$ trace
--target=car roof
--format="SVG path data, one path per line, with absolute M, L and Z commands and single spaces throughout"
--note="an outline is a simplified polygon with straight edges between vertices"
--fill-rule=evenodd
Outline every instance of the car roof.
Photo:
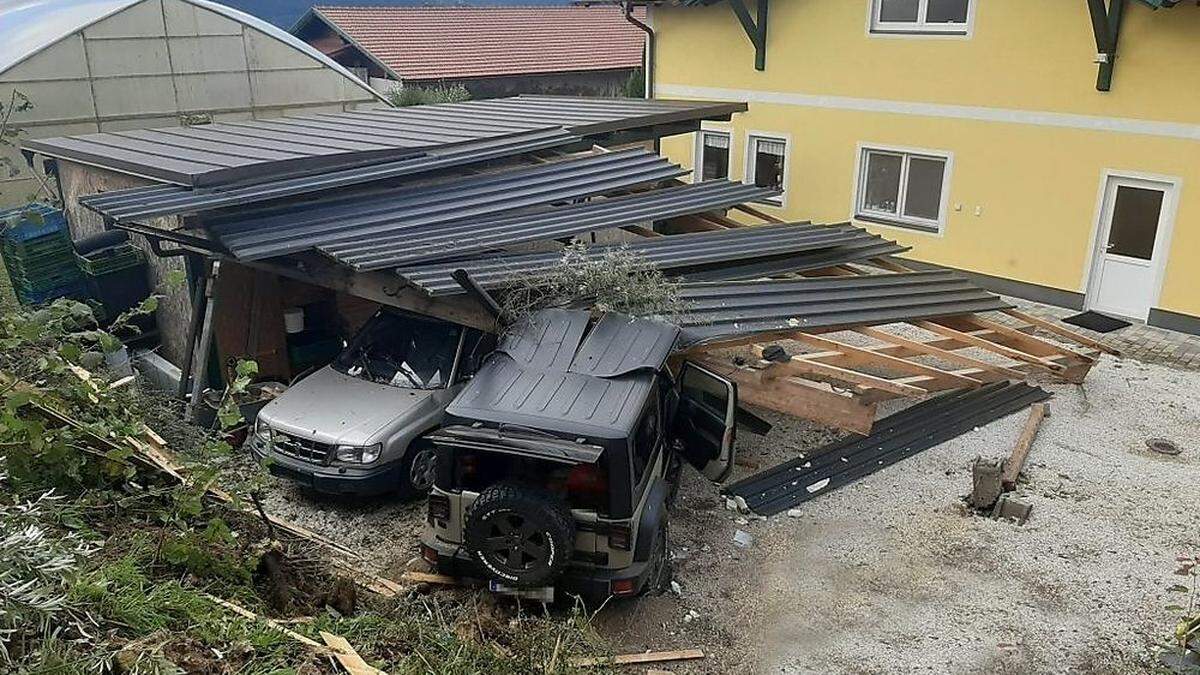
M 593 323 L 589 312 L 565 310 L 544 310 L 515 325 L 504 337 L 496 351 L 447 409 L 448 414 L 462 419 L 530 427 L 564 435 L 613 439 L 625 438 L 632 432 L 649 396 L 657 373 L 673 350 L 680 331 L 677 327 L 657 321 L 608 313 Z

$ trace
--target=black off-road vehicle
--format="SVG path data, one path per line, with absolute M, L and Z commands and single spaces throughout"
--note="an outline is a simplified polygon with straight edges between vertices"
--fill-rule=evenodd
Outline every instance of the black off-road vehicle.
M 668 507 L 676 489 L 683 460 L 692 464 L 714 481 L 724 480 L 733 466 L 736 400 L 736 385 L 693 364 L 684 363 L 674 377 L 665 365 L 678 337 L 677 327 L 608 313 L 596 322 L 586 311 L 545 310 L 511 330 L 471 382 L 448 407 L 444 427 L 430 437 L 437 449 L 437 472 L 423 540 L 423 557 L 442 573 L 487 578 L 493 590 L 553 596 L 552 589 L 593 599 L 634 595 L 661 587 L 669 580 Z

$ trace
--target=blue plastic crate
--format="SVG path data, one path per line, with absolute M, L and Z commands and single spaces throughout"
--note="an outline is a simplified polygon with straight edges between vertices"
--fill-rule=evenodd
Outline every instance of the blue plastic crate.
M 45 204 L 35 202 L 24 206 L 0 211 L 0 226 L 3 230 L 3 236 L 6 241 L 18 244 L 42 238 L 51 235 L 69 232 L 64 212 Z M 41 216 L 42 222 L 37 222 L 29 217 L 30 212 Z
M 60 298 L 70 298 L 78 300 L 87 300 L 90 296 L 89 288 L 83 280 L 59 287 L 39 292 L 25 292 L 18 289 L 14 289 L 16 295 L 21 304 L 27 306 L 42 305 Z

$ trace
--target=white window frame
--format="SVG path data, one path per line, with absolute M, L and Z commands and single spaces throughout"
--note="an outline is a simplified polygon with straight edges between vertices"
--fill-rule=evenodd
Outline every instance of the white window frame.
M 781 195 L 766 199 L 761 202 L 766 205 L 785 209 L 789 192 L 791 163 L 790 159 L 791 145 L 791 135 L 765 131 L 748 131 L 743 166 L 743 182 L 749 185 L 754 185 L 756 177 L 755 153 L 757 142 L 761 140 L 784 143 L 783 164 L 783 191 Z
M 965 23 L 948 24 L 944 23 L 925 23 L 925 17 L 928 6 L 928 0 L 920 0 L 918 21 L 914 22 L 884 22 L 880 20 L 883 0 L 870 0 L 868 4 L 867 31 L 868 35 L 876 37 L 908 37 L 925 38 L 936 37 L 956 39 L 969 39 L 973 33 L 978 0 L 968 0 L 967 19 Z
M 731 128 L 710 127 L 704 126 L 695 135 L 695 146 L 693 150 L 693 171 L 692 178 L 694 183 L 702 182 L 702 171 L 705 148 L 704 139 L 705 134 L 724 135 L 729 141 L 728 153 L 729 163 L 726 179 L 732 178 L 733 172 L 734 144 L 734 134 Z
M 954 156 L 953 152 L 873 143 L 858 143 L 855 167 L 852 211 L 855 219 L 870 224 L 939 236 L 944 234 L 950 208 L 951 179 L 953 171 Z M 939 203 L 939 217 L 935 220 L 903 215 L 907 190 L 909 165 L 912 157 L 940 160 L 944 162 L 941 193 Z M 880 154 L 904 155 L 900 182 L 896 214 L 866 210 L 861 202 L 865 198 L 868 163 L 867 156 L 872 152 Z

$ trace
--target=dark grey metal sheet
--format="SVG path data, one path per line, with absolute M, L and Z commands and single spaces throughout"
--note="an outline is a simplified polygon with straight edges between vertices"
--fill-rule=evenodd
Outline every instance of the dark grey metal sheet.
M 876 324 L 1003 309 L 1012 306 L 950 271 L 778 280 L 684 284 L 680 295 L 687 308 L 685 317 L 679 321 L 683 329 L 682 343 L 688 345 L 717 342 L 755 335 L 863 324 Z
M 973 390 L 959 390 L 932 398 L 876 422 L 870 436 L 847 438 L 743 479 L 726 487 L 723 493 L 742 497 L 751 510 L 761 515 L 775 515 L 838 488 L 983 425 L 1023 409 L 1033 403 L 1051 398 L 1050 392 L 1022 383 L 998 382 Z
M 522 96 L 513 98 L 343 113 L 321 114 L 148 131 L 135 139 L 117 132 L 23 141 L 23 146 L 31 151 L 185 186 L 216 186 L 242 182 L 275 181 L 283 174 L 298 175 L 387 161 L 456 144 L 557 126 L 577 135 L 593 137 L 627 131 L 663 128 L 667 125 L 698 124 L 703 119 L 728 119 L 731 114 L 746 110 L 746 104 L 632 99 L 592 99 L 545 96 Z M 295 154 L 293 158 L 269 158 L 271 152 Z
M 617 250 L 628 250 L 664 271 L 697 281 L 749 279 L 820 267 L 904 251 L 903 247 L 848 224 L 816 225 L 805 223 L 783 223 L 742 228 L 650 238 L 621 245 L 592 246 L 587 251 L 586 258 L 598 259 Z M 542 272 L 560 263 L 562 256 L 559 252 L 514 254 L 500 252 L 465 260 L 400 267 L 397 271 L 404 279 L 433 296 L 461 294 L 463 289 L 450 276 L 457 269 L 464 269 L 484 288 L 498 288 L 516 276 Z
M 557 309 L 548 309 L 536 313 L 523 319 L 509 328 L 498 345 L 497 350 L 507 354 L 521 366 L 541 370 L 567 371 L 570 366 L 590 321 L 589 312 Z
M 398 161 L 244 186 L 220 189 L 196 190 L 174 186 L 156 186 L 116 191 L 81 197 L 79 201 L 84 206 L 118 222 L 179 215 L 196 215 L 230 207 L 250 205 L 272 200 L 337 189 L 378 181 L 384 181 L 508 158 L 576 143 L 581 139 L 558 126 L 529 132 L 522 132 L 432 151 L 424 155 Z
M 658 371 L 672 352 L 679 333 L 679 328 L 663 322 L 610 313 L 603 316 L 596 324 L 583 342 L 569 368 L 570 372 L 602 377 L 614 377 L 640 370 Z
M 850 263 L 862 262 L 881 257 L 895 255 L 908 251 L 910 248 L 871 234 L 856 241 L 832 247 L 773 256 L 765 256 L 759 259 L 737 264 L 723 263 L 680 272 L 680 276 L 691 282 L 726 281 L 761 279 L 837 266 Z
M 632 431 L 641 412 L 655 375 L 644 370 L 611 379 L 576 373 L 523 367 L 505 353 L 495 352 L 447 408 L 447 420 L 451 423 L 478 421 L 516 425 L 585 438 L 624 438 Z
M 429 185 L 341 196 L 326 201 L 289 203 L 277 207 L 260 209 L 209 222 L 207 227 L 236 257 L 252 260 L 278 256 L 314 248 L 335 252 L 335 245 L 358 242 L 374 246 L 388 238 L 410 240 L 413 246 L 422 239 L 437 241 L 443 226 L 452 229 L 467 219 L 494 216 L 504 212 L 627 189 L 680 176 L 686 171 L 652 153 L 636 149 L 565 160 L 548 164 L 450 180 Z
M 319 246 L 322 251 L 355 269 L 373 270 L 420 262 L 465 256 L 500 247 L 571 236 L 586 232 L 651 222 L 655 220 L 724 209 L 751 200 L 771 196 L 775 191 L 733 181 L 717 180 L 556 207 L 543 208 L 491 219 L 464 219 L 416 232 L 409 229 L 391 234 Z

